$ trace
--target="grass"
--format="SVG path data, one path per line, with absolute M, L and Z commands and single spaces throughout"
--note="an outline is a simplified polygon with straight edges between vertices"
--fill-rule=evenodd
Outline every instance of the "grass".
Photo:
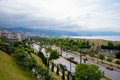
M 113 80 L 107 77 L 103 77 L 102 80 Z
M 39 65 L 43 68 L 47 68 L 43 63 L 41 59 L 42 58 L 40 58 L 34 54 L 32 54 L 32 57 L 36 60 L 38 65 Z M 55 73 L 50 70 L 49 71 L 49 72 L 52 76 L 58 80 L 63 80 L 60 78 L 62 77 L 55 74 L 57 73 Z
M 11 56 L 4 52 L 0 50 L 0 80 L 35 80 L 31 75 L 30 73 L 23 70 L 19 67 Z

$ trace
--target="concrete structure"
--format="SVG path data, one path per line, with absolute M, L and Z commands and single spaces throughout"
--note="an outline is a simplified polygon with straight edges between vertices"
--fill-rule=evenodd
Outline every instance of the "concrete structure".
M 0 30 L 0 37 L 2 37 L 3 31 L 4 30 Z
M 0 37 L 5 37 L 6 39 L 6 41 L 11 42 L 16 41 L 20 41 L 20 42 L 26 39 L 28 37 L 26 35 L 19 32 L 11 32 L 4 30 L 0 30 Z

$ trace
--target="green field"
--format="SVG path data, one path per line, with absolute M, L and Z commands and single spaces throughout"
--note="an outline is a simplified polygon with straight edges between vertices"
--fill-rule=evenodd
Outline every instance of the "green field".
M 31 75 L 31 74 L 23 70 L 17 65 L 12 57 L 4 52 L 0 50 L 0 80 L 35 80 Z

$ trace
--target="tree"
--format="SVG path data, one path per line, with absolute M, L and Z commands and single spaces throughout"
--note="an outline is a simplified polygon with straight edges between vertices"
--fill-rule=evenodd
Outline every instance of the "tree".
M 23 49 L 16 48 L 16 50 L 14 51 L 14 53 L 12 53 L 12 55 L 16 60 L 18 62 L 18 64 L 22 65 L 23 68 L 25 69 L 28 69 L 29 68 L 30 62 L 32 63 L 33 61 L 30 61 L 31 58 L 30 55 L 28 54 L 28 52 L 23 50 Z M 29 62 L 30 61 L 30 62 Z
M 66 70 L 62 69 L 62 80 L 65 80 L 65 71 Z
M 54 63 L 52 63 L 52 66 L 51 71 L 54 72 Z
M 102 60 L 101 61 L 103 64 L 103 60 L 105 59 L 105 57 L 103 53 L 99 53 L 101 54 L 98 54 L 98 58 Z
M 120 59 L 120 52 L 119 52 L 117 53 L 116 54 L 116 58 Z
M 59 75 L 59 66 L 57 66 L 57 69 L 56 74 Z
M 108 62 L 112 62 L 112 58 L 110 57 L 108 57 L 107 60 Z
M 98 66 L 91 64 L 86 64 L 80 63 L 82 64 L 78 64 L 75 69 L 75 80 L 100 80 L 102 76 L 102 75 L 101 71 L 100 71 Z
M 52 50 L 50 53 L 50 59 L 49 57 L 50 60 L 59 58 L 59 55 L 57 51 L 56 50 Z
M 108 57 L 107 60 L 109 62 L 111 62 L 111 67 L 112 65 L 113 58 L 112 57 Z
M 120 60 L 116 60 L 115 63 L 119 65 L 120 65 Z
M 113 43 L 109 41 L 107 44 L 107 45 L 109 48 L 113 48 L 114 46 L 114 44 Z

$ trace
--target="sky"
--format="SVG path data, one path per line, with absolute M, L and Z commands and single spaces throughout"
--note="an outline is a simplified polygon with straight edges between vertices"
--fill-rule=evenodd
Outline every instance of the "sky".
M 21 27 L 34 28 L 38 28 L 54 30 L 74 31 L 107 31 L 120 32 L 120 0 L 0 0 L 0 27 Z

